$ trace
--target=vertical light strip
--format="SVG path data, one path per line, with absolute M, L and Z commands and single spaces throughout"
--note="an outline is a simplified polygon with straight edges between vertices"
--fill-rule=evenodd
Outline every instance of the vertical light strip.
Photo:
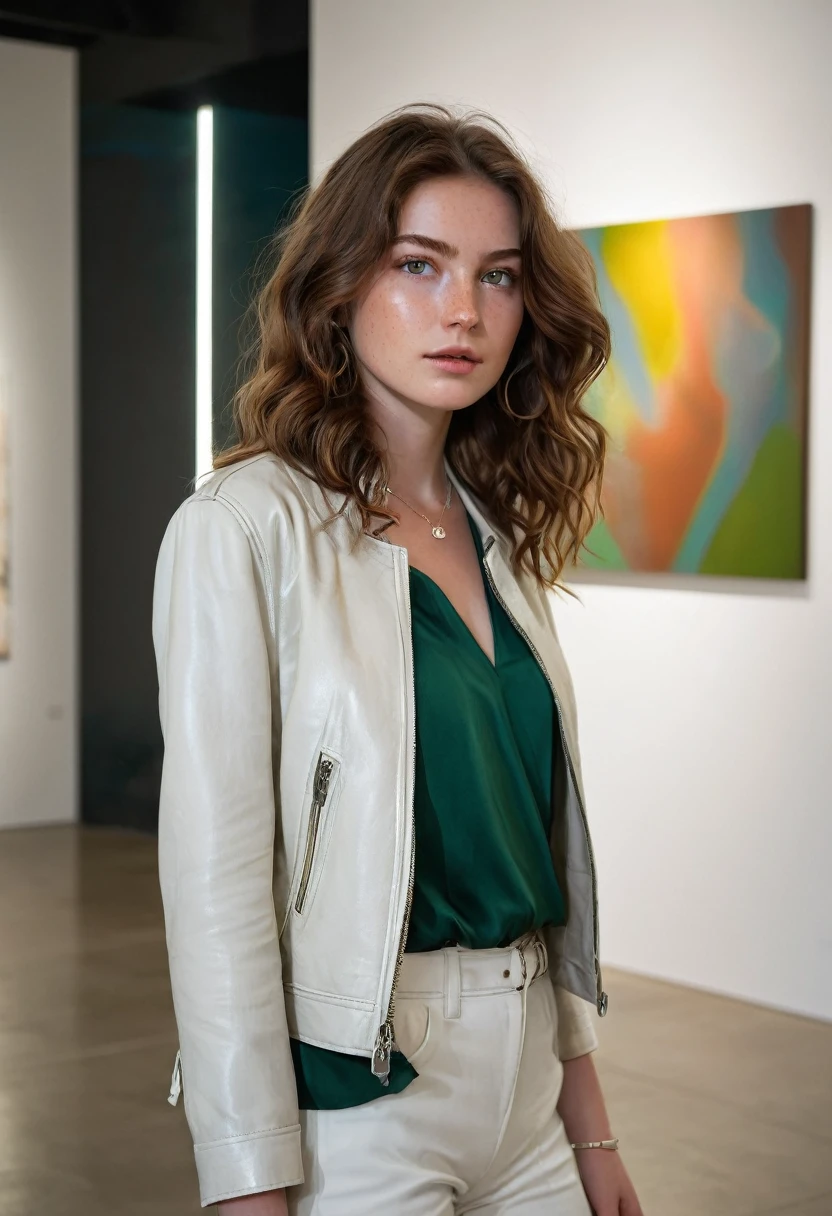
M 212 331 L 213 264 L 212 259 L 213 208 L 213 107 L 204 105 L 197 110 L 197 222 L 196 347 L 196 477 L 202 476 L 211 470 L 213 457 Z

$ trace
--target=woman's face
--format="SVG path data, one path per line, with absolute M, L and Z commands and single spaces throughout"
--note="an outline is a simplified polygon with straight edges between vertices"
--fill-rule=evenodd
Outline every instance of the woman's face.
M 450 411 L 470 406 L 495 385 L 507 364 L 524 316 L 518 211 L 515 202 L 497 186 L 476 176 L 430 178 L 413 189 L 402 206 L 397 238 L 367 291 L 354 305 L 349 329 L 367 392 L 386 404 L 396 400 L 407 404 Z

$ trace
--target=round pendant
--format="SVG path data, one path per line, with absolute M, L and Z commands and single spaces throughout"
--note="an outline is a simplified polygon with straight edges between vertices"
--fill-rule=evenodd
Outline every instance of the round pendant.
M 445 538 L 446 534 L 444 528 L 440 526 L 436 526 L 432 528 L 432 533 L 435 538 L 440 539 Z

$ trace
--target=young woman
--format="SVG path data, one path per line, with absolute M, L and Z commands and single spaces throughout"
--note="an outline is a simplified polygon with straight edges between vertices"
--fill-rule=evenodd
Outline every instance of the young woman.
M 417 105 L 396 112 L 356 140 L 308 196 L 283 237 L 279 264 L 259 301 L 258 363 L 237 400 L 239 440 L 172 518 L 160 550 L 153 621 L 165 746 L 159 830 L 159 865 L 179 1042 L 170 1101 L 183 1089 L 203 1204 L 233 1216 L 442 1216 L 472 1212 L 526 1216 L 640 1216 L 607 1116 L 592 1058 L 597 1041 L 590 1010 L 607 1011 L 599 964 L 595 868 L 584 804 L 573 689 L 556 634 L 550 593 L 596 517 L 605 432 L 581 407 L 582 395 L 608 359 L 609 330 L 598 308 L 590 262 L 575 238 L 558 228 L 540 186 L 503 129 L 488 118 Z

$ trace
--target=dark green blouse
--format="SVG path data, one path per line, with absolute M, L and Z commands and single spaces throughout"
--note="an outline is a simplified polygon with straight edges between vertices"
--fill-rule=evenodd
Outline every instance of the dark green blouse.
M 493 665 L 443 591 L 427 574 L 411 566 L 409 577 L 416 704 L 415 835 L 415 883 L 406 951 L 430 951 L 455 942 L 470 948 L 502 947 L 534 927 L 565 924 L 565 907 L 549 851 L 555 709 L 549 684 L 522 636 L 517 632 L 483 576 L 495 646 Z M 332 1109 L 353 1106 L 403 1089 L 418 1075 L 401 1052 L 392 1053 L 388 1088 L 372 1075 L 369 1059 L 291 1041 L 300 1109 Z M 480 533 L 469 514 L 468 520 L 481 562 L 483 551 Z

